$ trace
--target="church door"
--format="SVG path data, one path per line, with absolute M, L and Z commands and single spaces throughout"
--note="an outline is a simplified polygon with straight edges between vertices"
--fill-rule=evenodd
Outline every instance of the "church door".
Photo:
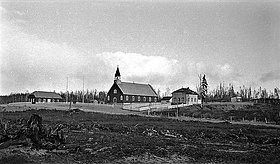
M 115 96 L 113 99 L 113 103 L 117 103 L 117 98 Z

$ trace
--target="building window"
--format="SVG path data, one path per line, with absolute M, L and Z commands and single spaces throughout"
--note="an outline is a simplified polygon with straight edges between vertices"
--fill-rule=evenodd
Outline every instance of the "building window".
M 157 98 L 155 96 L 154 101 L 157 102 Z
M 135 101 L 135 97 L 133 95 L 132 97 L 132 101 Z
M 191 102 L 193 102 L 193 98 L 191 98 Z
M 178 102 L 180 102 L 180 98 L 178 98 Z
M 143 101 L 146 102 L 146 97 L 143 97 Z
M 189 103 L 190 99 L 190 98 L 188 98 L 187 100 Z
M 138 101 L 140 101 L 140 96 L 138 96 Z
M 194 98 L 194 102 L 196 102 L 196 98 Z
M 114 94 L 117 94 L 117 90 L 115 88 L 114 90 Z
M 151 97 L 149 97 L 149 102 L 151 102 Z
M 184 97 L 182 97 L 182 102 L 184 102 Z
M 127 95 L 126 97 L 126 101 L 128 101 L 129 97 Z
M 108 96 L 107 98 L 108 102 L 110 100 L 110 96 Z
M 121 94 L 120 98 L 121 102 L 123 100 L 123 96 Z

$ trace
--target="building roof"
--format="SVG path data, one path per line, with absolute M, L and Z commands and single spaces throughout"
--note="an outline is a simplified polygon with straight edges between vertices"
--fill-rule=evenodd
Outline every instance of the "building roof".
M 28 96 L 34 96 L 36 98 L 47 98 L 58 99 L 62 99 L 62 97 L 58 94 L 54 92 L 50 92 L 40 91 L 35 91 Z
M 130 95 L 134 95 L 151 96 L 157 96 L 157 94 L 150 84 L 146 84 L 132 83 L 126 82 L 122 82 L 120 83 L 116 83 L 119 87 L 123 93 L 123 94 Z
M 172 93 L 182 92 L 186 94 L 198 95 L 199 94 L 195 92 L 190 89 L 189 90 L 189 86 L 188 88 L 181 88 L 171 93 L 174 94 Z
M 163 101 L 168 101 L 173 97 L 171 96 L 166 96 L 161 99 Z

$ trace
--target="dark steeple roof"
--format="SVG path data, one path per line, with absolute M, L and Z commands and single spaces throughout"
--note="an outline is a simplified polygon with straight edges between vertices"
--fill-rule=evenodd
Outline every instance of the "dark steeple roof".
M 115 74 L 115 77 L 120 77 L 121 76 L 120 73 L 119 68 L 118 66 Z
M 188 88 L 182 88 L 177 90 L 173 92 L 172 93 L 172 94 L 178 92 L 182 92 L 187 94 L 198 95 L 198 94 L 190 89 L 189 90 L 189 86 Z

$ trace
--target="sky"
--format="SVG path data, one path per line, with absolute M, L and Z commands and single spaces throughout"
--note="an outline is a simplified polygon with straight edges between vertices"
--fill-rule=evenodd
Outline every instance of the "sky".
M 198 74 L 205 74 L 209 85 L 209 89 L 214 89 L 220 82 L 231 83 L 236 87 L 243 86 L 262 87 L 272 90 L 276 87 L 280 88 L 280 1 L 274 1 L 232 0 L 228 1 L 202 0 L 198 1 L 184 0 L 146 0 L 142 1 L 132 0 L 107 0 L 103 1 L 93 0 L 72 0 L 68 1 L 54 0 L 3 0 L 0 5 L 1 14 L 0 29 L 0 91 L 1 95 L 19 92 L 32 92 L 36 90 L 51 91 L 66 91 L 68 77 L 68 90 L 82 90 L 84 80 L 84 88 L 91 90 L 108 91 L 113 83 L 114 74 L 118 65 L 120 70 L 122 81 L 149 83 L 156 89 L 160 89 L 163 93 L 168 88 L 173 91 L 182 87 L 189 87 L 195 91 L 199 81 Z

